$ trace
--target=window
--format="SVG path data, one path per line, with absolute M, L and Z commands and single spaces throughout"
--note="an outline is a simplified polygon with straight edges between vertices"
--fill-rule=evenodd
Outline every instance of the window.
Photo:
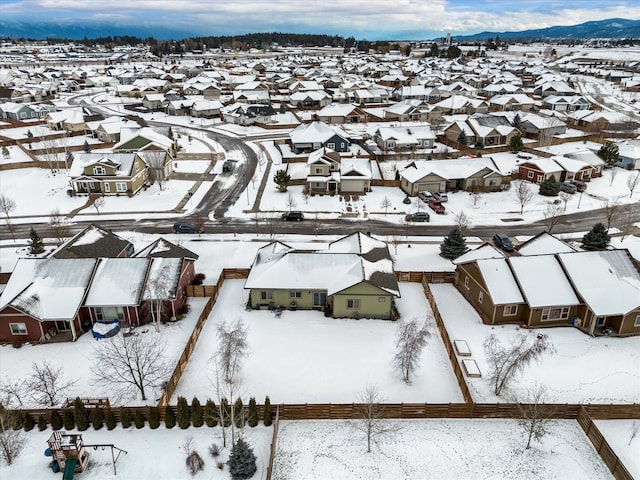
M 327 143 L 327 148 L 331 149 L 335 149 L 335 143 L 331 142 L 329 143 Z
M 117 182 L 116 185 L 116 191 L 119 192 L 126 192 L 127 190 L 127 184 L 122 182 Z
M 465 276 L 464 284 L 465 288 L 469 289 L 469 277 L 467 276 Z
M 382 303 L 386 302 L 386 297 L 382 296 L 381 296 L 379 297 L 378 298 L 378 302 Z
M 271 300 L 273 299 L 273 295 L 272 291 L 261 291 L 261 300 Z
M 124 321 L 124 311 L 122 307 L 96 307 L 96 316 L 98 321 L 110 321 L 115 320 Z
M 26 325 L 25 323 L 11 323 L 9 324 L 12 335 L 26 335 L 28 334 L 27 330 Z
M 638 315 L 638 317 L 637 315 L 634 323 L 634 327 L 640 327 L 640 315 Z
M 323 169 L 319 167 L 317 168 L 315 168 L 315 173 L 317 174 L 321 174 L 323 173 Z
M 479 303 L 483 303 L 483 292 L 479 292 L 478 299 Z
M 350 309 L 359 309 L 360 307 L 360 299 L 347 299 L 347 308 Z
M 104 167 L 98 166 L 99 167 L 94 167 L 93 171 L 94 175 L 105 175 L 106 173 L 106 171 Z
M 301 298 L 302 296 L 301 291 L 290 291 L 289 294 L 289 298 Z
M 111 184 L 107 183 L 102 184 L 104 185 L 104 192 L 108 193 L 109 191 L 110 193 L 110 185 Z
M 527 178 L 533 178 L 534 176 L 534 172 L 530 171 L 527 174 Z
M 569 315 L 569 307 L 555 307 L 553 308 L 546 308 L 542 310 L 542 314 L 541 321 L 550 321 L 563 319 L 567 319 Z
M 504 307 L 503 316 L 513 316 L 517 314 L 517 310 L 518 306 L 516 305 L 508 305 Z

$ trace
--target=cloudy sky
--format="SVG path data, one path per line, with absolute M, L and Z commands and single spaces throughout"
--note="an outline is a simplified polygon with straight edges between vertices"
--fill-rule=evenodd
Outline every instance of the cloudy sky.
M 192 30 L 196 34 L 234 34 L 269 31 L 336 34 L 369 39 L 408 39 L 431 38 L 450 32 L 454 34 L 466 34 L 484 31 L 509 31 L 577 24 L 587 21 L 611 18 L 640 19 L 640 2 L 636 0 L 366 0 L 112 0 L 0 0 L 0 16 L 7 20 L 50 20 L 57 21 L 78 19 L 115 22 L 119 24 L 157 24 Z

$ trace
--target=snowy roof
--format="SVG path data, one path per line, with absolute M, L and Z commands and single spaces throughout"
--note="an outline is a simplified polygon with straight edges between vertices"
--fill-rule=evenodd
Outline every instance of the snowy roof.
M 51 254 L 52 257 L 61 258 L 87 258 L 110 257 L 117 257 L 130 248 L 131 243 L 108 230 L 104 229 L 97 225 L 92 224 L 63 244 Z
M 73 154 L 73 160 L 68 173 L 69 177 L 73 178 L 83 176 L 85 167 L 95 164 L 104 164 L 117 167 L 116 175 L 127 176 L 131 174 L 134 163 L 136 157 L 136 153 L 110 153 L 112 152 L 94 153 L 77 152 Z
M 547 232 L 542 232 L 521 245 L 517 248 L 519 253 L 524 256 L 553 254 L 575 252 L 576 250 L 568 244 Z
M 293 144 L 303 143 L 325 142 L 335 135 L 338 135 L 346 140 L 349 139 L 349 135 L 338 127 L 331 126 L 321 122 L 317 121 L 309 124 L 302 124 L 295 128 L 289 135 Z
M 117 306 L 138 305 L 150 259 L 146 258 L 108 258 L 101 259 L 85 301 L 85 306 Z
M 513 275 L 505 258 L 500 258 L 482 259 L 477 261 L 477 265 L 485 282 L 485 284 L 492 298 L 493 303 L 497 305 L 524 303 L 524 299 Z
M 350 114 L 358 107 L 353 104 L 343 104 L 333 103 L 324 107 L 318 111 L 318 116 L 322 117 L 337 116 L 335 117 L 345 116 Z
M 174 258 L 154 257 L 151 262 L 144 289 L 143 300 L 149 300 L 159 299 L 166 300 L 175 298 L 180 277 L 182 262 L 182 258 Z
M 482 259 L 500 259 L 505 258 L 504 254 L 499 250 L 489 243 L 485 243 L 477 248 L 469 251 L 453 260 L 453 263 L 457 265 L 466 263 Z
M 530 307 L 535 308 L 555 306 L 561 306 L 578 305 L 580 302 L 556 258 L 551 255 L 538 256 L 512 257 L 508 259 L 513 272 Z
M 640 274 L 632 262 L 627 250 L 611 250 L 609 251 L 587 252 L 580 252 L 561 254 L 558 257 L 579 294 L 596 316 L 617 315 L 624 315 L 640 306 Z
M 23 259 L 18 260 L 7 285 L 0 298 L 0 308 L 10 305 L 40 320 L 72 319 L 81 305 L 95 265 L 96 259 Z
M 197 260 L 199 256 L 186 248 L 176 245 L 163 238 L 160 238 L 155 241 L 136 254 L 135 257 L 153 257 L 176 258 L 181 259 L 185 258 L 193 260 Z

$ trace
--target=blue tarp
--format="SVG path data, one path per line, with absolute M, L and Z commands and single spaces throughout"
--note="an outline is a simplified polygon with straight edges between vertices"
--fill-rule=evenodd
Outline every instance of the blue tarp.
M 118 320 L 114 320 L 107 322 L 99 322 L 93 325 L 92 329 L 92 333 L 95 339 L 101 339 L 110 337 L 115 335 L 120 329 L 120 324 Z

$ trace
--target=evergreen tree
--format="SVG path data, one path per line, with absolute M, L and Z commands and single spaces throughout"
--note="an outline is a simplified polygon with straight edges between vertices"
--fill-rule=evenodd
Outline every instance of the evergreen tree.
M 83 145 L 83 149 L 85 153 L 89 153 L 91 152 L 91 148 L 87 140 L 86 139 Z
M 110 407 L 107 407 L 105 418 L 105 424 L 108 430 L 112 430 L 116 427 L 117 423 L 115 416 L 113 412 Z
M 33 417 L 29 414 L 24 412 L 23 417 L 23 427 L 26 432 L 30 431 L 34 428 L 35 424 Z
M 104 418 L 103 411 L 101 407 L 94 407 L 91 413 L 91 422 L 94 429 L 97 430 L 101 429 L 104 425 Z
M 257 469 L 256 462 L 256 457 L 251 447 L 240 437 L 233 446 L 227 463 L 229 467 L 229 472 L 231 476 L 232 480 L 243 480 L 251 478 L 255 473 Z
M 598 222 L 594 225 L 590 231 L 585 234 L 582 240 L 582 247 L 587 250 L 602 250 L 606 249 L 609 245 L 610 241 L 610 236 L 608 232 L 603 223 Z
M 238 398 L 234 405 L 234 410 L 235 424 L 237 428 L 243 428 L 245 421 L 244 407 L 241 398 Z
M 611 141 L 605 141 L 597 153 L 598 156 L 603 159 L 607 167 L 612 168 L 619 159 L 619 148 L 617 144 Z
M 230 426 L 231 422 L 230 413 L 231 409 L 228 401 L 226 398 L 222 398 L 221 402 L 220 409 L 222 412 L 222 418 L 220 419 L 220 423 L 224 425 L 226 427 Z
M 523 142 L 520 133 L 516 133 L 510 140 L 508 145 L 509 149 L 512 153 L 520 152 L 523 148 Z
M 556 180 L 554 175 L 552 175 L 547 179 L 543 180 L 539 188 L 539 194 L 546 196 L 557 196 L 561 188 L 561 184 Z
M 513 119 L 513 124 L 515 128 L 520 129 L 521 123 L 522 122 L 521 117 L 519 113 L 516 113 L 516 114 Z
M 51 413 L 51 419 L 50 423 L 51 423 L 52 430 L 61 430 L 63 427 L 63 419 L 60 414 L 57 410 L 52 410 Z
M 467 136 L 464 130 L 461 130 L 457 138 L 457 140 L 460 144 L 465 145 L 467 145 Z
M 76 421 L 76 425 L 79 431 L 83 431 L 88 429 L 90 423 L 89 414 L 81 399 L 78 396 L 74 401 L 74 409 Z
M 201 405 L 198 399 L 195 396 L 192 400 L 191 409 L 191 420 L 194 427 L 201 427 L 204 423 L 204 419 L 203 410 Z
M 2 153 L 3 157 L 8 158 L 10 155 L 10 153 L 8 149 L 4 144 L 2 147 Z
M 63 425 L 65 430 L 73 430 L 75 427 L 75 420 L 73 412 L 70 410 L 68 410 L 64 412 L 63 417 Z
M 47 426 L 47 422 L 45 417 L 44 415 L 40 415 L 38 418 L 37 424 L 38 428 L 39 431 L 43 431 L 46 430 Z
M 166 407 L 165 417 L 164 419 L 166 428 L 171 429 L 176 425 L 176 417 L 174 412 L 170 405 Z
M 269 396 L 266 396 L 264 405 L 263 414 L 263 424 L 266 426 L 270 426 L 272 423 L 272 410 Z
M 148 412 L 148 419 L 149 427 L 152 429 L 157 429 L 160 425 L 160 416 L 159 409 L 155 406 L 150 406 Z
M 42 239 L 37 232 L 32 226 L 30 232 L 30 238 L 28 243 L 29 245 L 29 254 L 39 254 L 44 251 L 44 247 Z
M 121 423 L 123 427 L 123 428 L 127 428 L 131 427 L 132 423 L 132 415 L 130 409 L 125 407 L 122 407 L 121 412 Z
M 258 411 L 256 401 L 254 397 L 251 397 L 249 401 L 248 414 L 248 425 L 253 428 L 258 425 L 259 418 L 258 417 Z
M 145 419 L 143 415 L 140 410 L 136 410 L 134 414 L 134 424 L 136 429 L 140 429 L 144 427 L 145 423 Z
M 217 407 L 214 401 L 210 399 L 208 399 L 205 405 L 204 412 L 204 416 L 207 427 L 215 427 L 217 424 L 217 416 L 218 414 Z
M 179 396 L 177 404 L 177 413 L 176 417 L 179 428 L 184 429 L 188 428 L 190 424 L 190 415 L 189 406 L 185 397 Z
M 281 170 L 277 170 L 273 178 L 273 180 L 276 184 L 280 192 L 286 192 L 291 178 L 287 171 L 283 169 L 279 169 Z
M 429 56 L 434 57 L 439 57 L 440 53 L 439 51 L 438 44 L 435 42 L 433 42 L 430 47 L 429 54 Z
M 456 226 L 449 233 L 440 246 L 441 256 L 448 259 L 454 259 L 467 252 L 468 250 L 465 240 L 461 233 L 460 228 Z

